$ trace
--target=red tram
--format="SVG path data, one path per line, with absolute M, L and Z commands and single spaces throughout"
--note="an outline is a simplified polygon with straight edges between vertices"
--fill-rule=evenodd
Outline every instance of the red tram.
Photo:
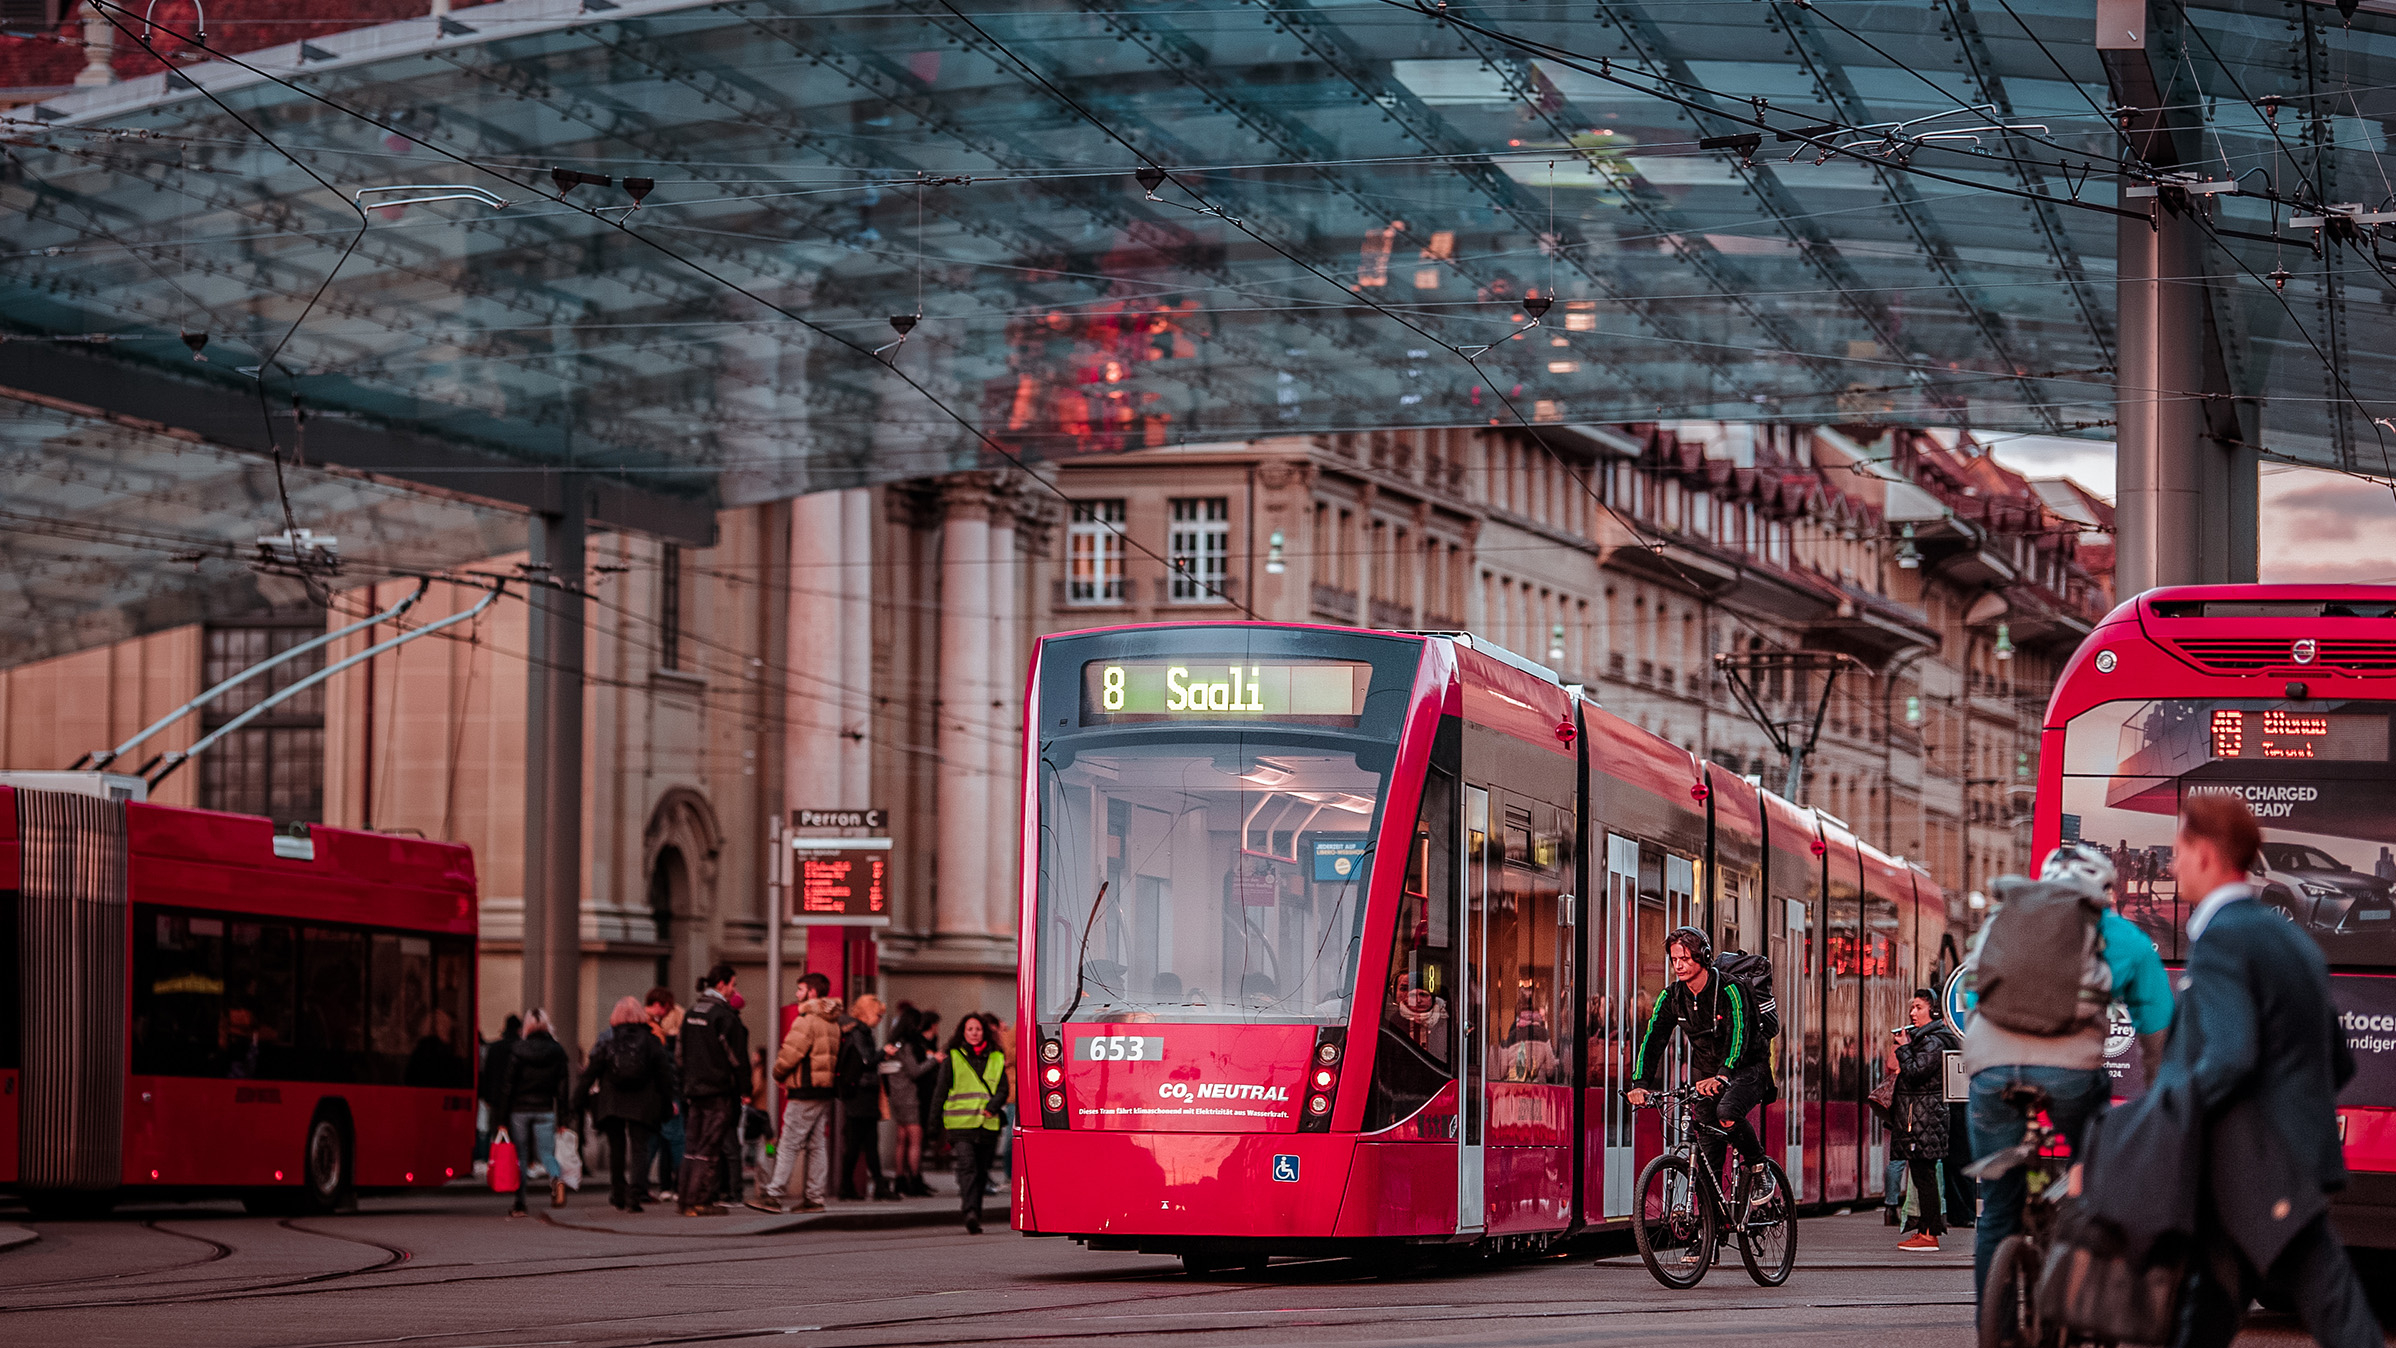
M 1050 636 L 1037 647 L 1028 692 L 1019 1019 L 1022 1051 L 1013 1215 L 1017 1228 L 1106 1248 L 1178 1254 L 1193 1266 L 1412 1243 L 1523 1249 L 1628 1219 L 1634 1175 L 1661 1144 L 1659 1120 L 1622 1103 L 1644 1013 L 1664 984 L 1664 934 L 1685 922 L 1772 957 L 1784 1029 L 1764 1136 L 1812 1206 L 1876 1200 L 1888 1141 L 1863 1101 L 1878 1073 L 1877 1044 L 1946 953 L 1944 899 L 1926 874 L 1847 831 L 1608 713 L 1537 666 L 1464 637 L 1253 624 L 1148 626 Z
M 15 980 L 0 1013 L 0 1181 L 40 1212 L 92 1211 L 134 1192 L 175 1198 L 236 1193 L 258 1209 L 330 1210 L 360 1190 L 439 1186 L 472 1166 L 476 891 L 471 852 L 464 846 L 322 827 L 282 836 L 264 819 L 0 784 L 0 964 Z
M 2066 839 L 2092 843 L 2109 852 L 2122 879 L 2120 909 L 2154 938 L 2167 963 L 2185 957 L 2187 917 L 2201 897 L 2178 894 L 2170 865 L 2180 801 L 2194 794 L 2229 793 L 2246 799 L 2264 828 L 2262 865 L 2251 877 L 2267 901 L 2316 940 L 2332 968 L 2332 989 L 2359 1072 L 2340 1097 L 2340 1125 L 2352 1178 L 2331 1209 L 2348 1246 L 2396 1250 L 2396 822 L 2396 759 L 2391 759 L 2391 727 L 2396 725 L 2396 586 L 2240 586 L 2156 588 L 2118 606 L 2082 645 L 2055 688 L 2045 719 L 2033 837 L 2040 854 Z M 2114 1058 L 2120 1093 L 2132 1092 L 2135 1053 Z

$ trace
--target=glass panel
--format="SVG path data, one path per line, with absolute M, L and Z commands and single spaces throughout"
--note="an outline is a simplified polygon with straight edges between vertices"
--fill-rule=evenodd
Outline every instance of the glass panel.
M 222 920 L 144 907 L 137 910 L 133 925 L 134 949 L 131 1070 L 134 1074 L 224 1076 L 227 1058 L 220 1036 L 229 1029 L 224 1016 L 224 924 Z
M 1052 745 L 1042 764 L 1039 1007 L 1040 1019 L 1337 1022 L 1347 1018 L 1385 770 L 1361 764 L 1356 750 L 1300 738 L 1210 731 L 1087 751 Z
M 2117 908 L 2151 936 L 2166 959 L 2184 958 L 2186 919 L 2202 895 L 2181 896 L 2170 875 L 2179 802 L 2193 794 L 2236 794 L 2253 807 L 2266 838 L 2261 865 L 2251 877 L 2265 899 L 2313 937 L 2334 965 L 2396 967 L 2396 769 L 2390 762 L 2390 726 L 2396 703 L 2358 700 L 2174 699 L 2111 702 L 2077 716 L 2067 729 L 2059 809 L 2062 838 L 2094 844 L 2112 858 L 2118 872 Z
M 327 1081 L 358 1081 L 370 1078 L 367 1062 L 367 980 L 368 942 L 364 932 L 309 927 L 303 932 L 299 1035 L 301 1074 L 305 1079 Z
M 1428 776 L 1401 889 L 1365 1131 L 1387 1128 L 1417 1111 L 1455 1077 L 1456 1029 L 1453 1018 L 1457 957 L 1454 942 L 1456 803 L 1454 778 L 1435 770 Z

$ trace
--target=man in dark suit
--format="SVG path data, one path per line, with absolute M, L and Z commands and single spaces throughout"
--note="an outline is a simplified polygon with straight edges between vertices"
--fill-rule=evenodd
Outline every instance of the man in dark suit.
M 2250 1294 L 2268 1285 L 2294 1304 L 2317 1342 L 2327 1348 L 2380 1348 L 2384 1341 L 2344 1250 L 2328 1221 L 2326 1195 L 2347 1183 L 2334 1100 L 2355 1069 L 2330 1000 L 2326 964 L 2316 945 L 2260 901 L 2246 881 L 2262 841 L 2251 810 L 2235 795 L 2204 795 L 2184 802 L 2173 864 L 2182 901 L 2201 899 L 2188 921 L 2189 953 L 2169 1050 L 2158 1080 L 2184 1079 L 2204 1124 L 2205 1144 L 2196 1251 L 2178 1339 L 2183 1348 L 2218 1348 L 2234 1339 Z

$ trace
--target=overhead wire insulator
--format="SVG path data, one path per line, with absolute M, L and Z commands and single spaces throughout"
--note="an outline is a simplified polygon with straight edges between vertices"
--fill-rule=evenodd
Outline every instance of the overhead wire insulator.
M 1135 177 L 1146 194 L 1153 196 L 1156 190 L 1165 180 L 1167 175 L 1162 169 L 1153 165 L 1144 165 L 1135 171 Z
M 195 361 L 205 363 L 207 359 L 203 352 L 210 339 L 208 332 L 186 332 L 181 333 L 181 339 L 191 351 Z

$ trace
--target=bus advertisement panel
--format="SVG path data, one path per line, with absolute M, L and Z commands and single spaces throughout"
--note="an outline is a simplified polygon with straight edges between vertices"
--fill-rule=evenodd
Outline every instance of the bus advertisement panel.
M 2205 794 L 2235 794 L 2251 806 L 2265 835 L 2260 863 L 2249 877 L 2263 900 L 2316 941 L 2333 970 L 2332 984 L 2359 1072 L 2340 1100 L 2347 1106 L 2396 1106 L 2396 976 L 2396 885 L 2396 778 L 2390 771 L 2391 722 L 2396 702 L 2334 699 L 2163 698 L 2107 702 L 2083 712 L 2067 724 L 2060 796 L 2060 839 L 2093 844 L 2111 856 L 2120 877 L 2118 908 L 2152 938 L 2167 961 L 2185 959 L 2187 918 L 2204 896 L 2177 892 L 2170 861 L 2180 803 Z

